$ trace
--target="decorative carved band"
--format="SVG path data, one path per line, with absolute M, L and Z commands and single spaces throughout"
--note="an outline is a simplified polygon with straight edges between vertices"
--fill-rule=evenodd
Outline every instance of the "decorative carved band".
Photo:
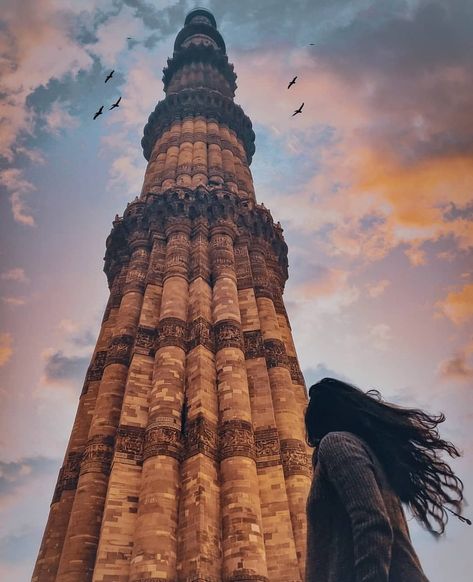
M 239 570 L 235 572 L 229 577 L 225 578 L 225 582 L 269 582 L 268 578 L 264 576 L 253 574 L 249 571 L 244 569 L 243 570 Z
M 292 379 L 294 383 L 304 386 L 305 384 L 304 378 L 300 368 L 297 356 L 288 356 L 289 366 L 291 375 L 291 379 Z
M 52 501 L 53 504 L 59 501 L 64 490 L 76 490 L 79 476 L 81 460 L 82 460 L 83 452 L 79 452 L 75 451 L 68 454 L 64 463 L 60 470 Z
M 141 354 L 149 356 L 154 356 L 156 350 L 157 336 L 157 329 L 144 326 L 138 326 L 135 342 L 135 352 Z
M 305 447 L 304 443 L 296 439 L 285 439 L 280 441 L 282 463 L 285 477 L 293 475 L 305 475 L 310 477 L 312 473 L 311 463 Z
M 234 248 L 235 264 L 235 268 L 237 279 L 237 286 L 238 290 L 253 288 L 253 280 L 247 246 L 245 245 L 236 245 Z
M 245 359 L 253 359 L 266 356 L 265 355 L 264 345 L 262 335 L 260 330 L 256 330 L 252 331 L 247 331 L 243 333 L 244 339 L 244 347 Z
M 97 351 L 88 369 L 86 377 L 86 381 L 92 382 L 93 381 L 97 381 L 101 379 L 103 374 L 104 369 L 107 356 L 107 349 L 102 351 Z
M 284 367 L 288 368 L 289 364 L 284 344 L 281 340 L 275 339 L 269 339 L 264 341 L 265 354 L 266 358 L 267 368 L 279 367 Z
M 97 435 L 89 439 L 83 455 L 80 471 L 80 475 L 87 473 L 102 473 L 108 475 L 110 471 L 111 464 L 113 456 L 114 444 L 114 437 L 107 435 Z
M 255 459 L 255 445 L 252 424 L 249 422 L 241 420 L 229 420 L 221 424 L 219 428 L 219 452 L 220 460 L 236 456 L 243 456 Z
M 149 265 L 146 279 L 147 283 L 159 285 L 162 285 L 163 281 L 164 270 L 165 264 L 165 255 L 166 251 L 165 244 L 164 240 L 159 240 L 154 243 L 153 251 L 152 251 Z
M 214 352 L 214 340 L 212 326 L 204 317 L 199 317 L 188 323 L 188 350 L 191 350 L 199 345 L 206 347 L 210 351 Z
M 271 299 L 273 298 L 271 290 L 269 286 L 265 285 L 257 285 L 255 282 L 254 289 L 255 297 L 258 298 L 262 298 L 262 297 L 266 298 Z
M 222 167 L 218 166 L 208 166 L 208 170 L 207 171 L 209 178 L 212 177 L 219 177 L 223 179 L 223 171 Z
M 178 318 L 172 317 L 168 317 L 161 320 L 158 327 L 158 348 L 161 348 L 165 346 L 177 346 L 184 350 L 186 349 L 186 322 Z
M 145 437 L 144 452 L 143 456 L 145 460 L 158 455 L 163 455 L 172 457 L 179 460 L 181 455 L 181 450 L 182 446 L 181 439 L 181 431 L 175 426 L 169 426 L 169 424 L 162 424 L 158 421 L 147 427 Z
M 128 366 L 130 362 L 134 338 L 131 334 L 124 334 L 114 337 L 112 340 L 109 347 L 106 359 L 105 366 L 112 364 L 121 364 Z
M 183 458 L 187 459 L 199 453 L 202 453 L 213 460 L 217 460 L 217 429 L 215 424 L 206 419 L 201 413 L 194 418 L 188 421 L 186 425 L 186 431 L 184 437 L 184 444 Z
M 136 291 L 141 293 L 144 291 L 147 271 L 147 264 L 139 265 L 134 264 L 128 271 L 126 280 L 124 286 L 123 290 L 123 294 L 127 293 L 131 291 Z
M 140 463 L 143 459 L 143 452 L 145 433 L 145 429 L 141 427 L 130 426 L 126 425 L 119 425 L 117 432 L 117 437 L 115 451 L 119 456 L 123 456 L 128 459 L 136 461 Z
M 262 468 L 272 466 L 280 465 L 281 463 L 280 449 L 278 432 L 276 428 L 272 427 L 273 428 L 259 429 L 255 430 L 255 442 L 257 461 L 257 467 Z
M 233 320 L 223 320 L 215 324 L 214 328 L 215 346 L 216 352 L 223 348 L 233 347 L 243 349 L 242 334 L 240 324 Z
M 281 314 L 286 316 L 287 318 L 287 313 L 284 304 L 282 295 L 280 291 L 278 290 L 276 291 L 273 286 L 273 288 L 272 295 L 274 307 L 277 314 Z

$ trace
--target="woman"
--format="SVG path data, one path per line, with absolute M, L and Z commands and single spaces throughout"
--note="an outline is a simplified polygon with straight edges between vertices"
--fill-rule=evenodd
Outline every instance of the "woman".
M 435 536 L 443 534 L 447 518 L 446 509 L 468 522 L 456 512 L 461 510 L 464 484 L 440 458 L 439 453 L 446 452 L 453 458 L 460 454 L 454 445 L 438 437 L 437 425 L 445 420 L 444 415 L 434 416 L 417 409 L 402 408 L 383 402 L 378 391 L 371 390 L 366 393 L 342 381 L 326 378 L 309 388 L 310 399 L 305 418 L 308 443 L 314 447 L 314 477 L 307 504 L 308 536 L 306 582 L 423 582 L 427 581 L 411 542 L 401 502 L 405 503 L 417 519 Z

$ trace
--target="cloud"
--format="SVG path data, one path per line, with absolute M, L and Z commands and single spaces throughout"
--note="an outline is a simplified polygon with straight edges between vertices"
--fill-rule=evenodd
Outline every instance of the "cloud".
M 2 299 L 3 302 L 8 305 L 14 307 L 22 306 L 26 304 L 26 299 L 22 297 L 10 296 L 3 296 Z
M 373 298 L 377 298 L 384 294 L 385 290 L 390 286 L 391 282 L 387 279 L 383 279 L 375 283 L 367 284 L 367 289 L 369 296 Z
M 16 563 L 21 564 L 30 559 L 38 549 L 38 539 L 41 534 L 41 529 L 38 527 L 24 526 L 18 531 L 5 536 L 0 537 L 0 563 Z
M 454 253 L 473 247 L 470 209 L 473 187 L 473 106 L 470 96 L 473 91 L 473 57 L 473 42 L 465 24 L 472 15 L 472 8 L 454 0 L 448 9 L 434 2 L 373 4 L 357 5 L 346 20 L 339 18 L 313 52 L 290 45 L 240 51 L 238 69 L 240 81 L 239 97 L 252 117 L 269 129 L 275 128 L 288 144 L 287 154 L 304 178 L 272 187 L 271 195 L 293 227 L 312 234 L 318 246 L 333 256 L 372 261 L 382 259 L 400 245 L 414 266 L 426 264 L 425 243 L 445 240 L 452 244 Z M 302 95 L 309 95 L 302 115 L 295 120 L 289 117 L 297 97 L 297 105 Z M 283 91 L 290 71 L 298 71 L 297 92 Z M 320 138 L 301 148 L 297 145 L 311 129 L 317 129 Z M 267 108 L 266 94 L 280 94 L 278 101 Z M 274 15 L 261 16 L 274 23 L 279 19 Z M 255 84 L 262 88 L 261 92 L 250 90 Z M 442 44 L 433 40 L 442 37 Z
M 379 323 L 373 325 L 369 327 L 368 334 L 368 338 L 373 346 L 377 349 L 383 351 L 387 350 L 392 339 L 391 327 L 387 324 L 383 323 Z
M 14 220 L 19 223 L 29 226 L 35 226 L 35 221 L 27 204 L 23 199 L 25 195 L 32 192 L 36 189 L 32 183 L 25 179 L 21 170 L 13 168 L 9 168 L 0 172 L 0 185 L 4 187 L 10 194 L 10 202 Z
M 6 332 L 2 332 L 0 335 L 0 367 L 6 364 L 10 359 L 13 353 L 12 342 L 12 335 Z
M 347 376 L 340 372 L 334 370 L 329 367 L 323 363 L 318 363 L 315 368 L 310 367 L 304 370 L 303 374 L 308 388 L 315 383 L 326 377 L 329 377 L 341 380 L 348 383 L 353 383 Z
M 8 280 L 27 283 L 29 280 L 25 273 L 23 268 L 16 267 L 2 273 L 0 277 L 3 280 Z
M 63 130 L 77 127 L 79 123 L 78 119 L 74 117 L 69 113 L 68 108 L 71 104 L 64 103 L 57 100 L 51 104 L 50 111 L 43 116 L 46 126 L 46 130 L 57 137 Z
M 33 457 L 20 459 L 16 461 L 7 462 L 0 460 L 0 504 L 3 504 L 5 498 L 17 493 L 18 490 L 32 481 L 39 476 L 47 474 L 57 470 L 59 460 L 48 458 L 41 456 Z
M 451 291 L 445 298 L 435 304 L 440 314 L 448 318 L 456 325 L 461 325 L 465 323 L 473 317 L 473 284 L 469 283 L 464 286 L 458 291 Z
M 415 266 L 425 265 L 427 261 L 425 251 L 420 248 L 414 244 L 414 245 L 407 248 L 404 252 L 407 257 L 412 265 Z
M 473 364 L 472 360 L 473 352 L 473 341 L 470 341 L 465 347 L 456 351 L 451 357 L 446 359 L 439 364 L 438 371 L 439 375 L 444 379 L 447 380 L 454 379 L 452 380 L 469 381 L 473 376 Z
M 42 383 L 60 385 L 75 385 L 83 380 L 87 367 L 89 363 L 90 357 L 76 356 L 74 355 L 70 356 L 66 355 L 60 350 L 48 350 L 42 355 L 45 362 L 44 372 L 42 380 Z
M 349 283 L 349 272 L 341 269 L 331 268 L 318 264 L 316 265 L 308 265 L 308 269 L 305 275 L 307 280 L 295 284 L 291 290 L 291 299 L 306 304 L 310 304 L 311 308 L 320 313 L 329 314 L 335 314 L 358 300 L 360 293 L 357 287 Z

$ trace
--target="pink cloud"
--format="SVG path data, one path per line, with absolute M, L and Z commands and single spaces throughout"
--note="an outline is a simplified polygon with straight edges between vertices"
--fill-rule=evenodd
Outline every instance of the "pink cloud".
M 459 350 L 451 357 L 441 362 L 438 368 L 438 371 L 441 377 L 445 379 L 450 379 L 462 381 L 470 381 L 473 377 L 473 364 L 471 360 L 473 353 L 473 342 L 471 342 L 464 348 Z
M 25 273 L 23 268 L 16 267 L 4 272 L 0 275 L 1 280 L 8 280 L 25 283 L 29 282 L 29 280 Z
M 385 290 L 386 290 L 392 282 L 387 279 L 383 279 L 373 284 L 367 284 L 367 288 L 369 296 L 373 298 L 377 298 L 384 294 Z
M 15 307 L 21 306 L 26 304 L 26 299 L 22 297 L 8 296 L 2 296 L 2 301 L 6 304 L 10 306 Z
M 35 186 L 24 177 L 22 171 L 18 169 L 10 168 L 0 172 L 0 183 L 10 194 L 10 202 L 14 220 L 19 223 L 29 226 L 36 226 L 35 221 L 27 204 L 24 200 L 24 196 L 34 191 Z

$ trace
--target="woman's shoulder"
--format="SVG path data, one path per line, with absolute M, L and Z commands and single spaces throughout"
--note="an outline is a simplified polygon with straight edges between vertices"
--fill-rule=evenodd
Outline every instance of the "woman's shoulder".
M 335 455 L 339 457 L 345 453 L 349 454 L 354 451 L 361 452 L 369 455 L 369 449 L 366 442 L 360 437 L 351 432 L 343 431 L 333 431 L 324 436 L 321 440 L 318 447 L 318 454 L 319 458 Z

